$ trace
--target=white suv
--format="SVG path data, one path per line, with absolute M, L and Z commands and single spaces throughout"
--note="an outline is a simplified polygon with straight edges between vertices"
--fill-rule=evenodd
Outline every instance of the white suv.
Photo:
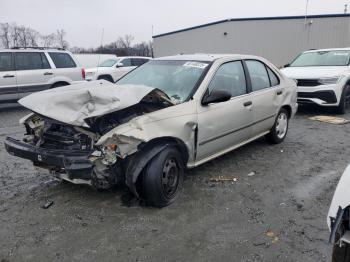
M 108 59 L 104 61 L 96 68 L 91 68 L 86 70 L 86 79 L 87 81 L 102 79 L 107 80 L 111 82 L 115 82 L 123 76 L 132 70 L 141 65 L 153 59 L 151 57 L 144 57 L 130 56 L 128 57 L 119 57 Z
M 337 49 L 331 49 L 313 50 L 307 51 L 301 54 L 290 64 L 285 66 L 281 71 L 288 77 L 297 80 L 298 90 L 298 104 L 316 104 L 320 106 L 331 107 L 336 107 L 338 113 L 344 114 L 347 107 L 350 101 L 350 68 L 349 64 L 350 60 L 350 48 L 339 48 Z
M 60 49 L 28 48 L 18 48 L 14 49 L 6 49 L 0 50 L 0 103 L 8 103 L 17 102 L 17 100 L 31 93 L 43 90 L 85 81 L 85 72 L 83 68 L 79 67 L 70 52 Z

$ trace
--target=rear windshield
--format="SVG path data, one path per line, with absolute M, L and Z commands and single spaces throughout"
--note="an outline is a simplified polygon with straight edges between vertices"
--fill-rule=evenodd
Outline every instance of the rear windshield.
M 290 66 L 293 67 L 320 66 L 345 66 L 349 65 L 350 51 L 345 51 L 343 50 L 339 51 L 333 50 L 335 51 L 328 51 L 310 52 L 304 53 L 299 56 L 292 62 Z
M 49 52 L 49 54 L 54 63 L 57 69 L 58 68 L 72 68 L 76 67 L 76 65 L 74 61 L 69 54 L 65 53 L 53 52 Z

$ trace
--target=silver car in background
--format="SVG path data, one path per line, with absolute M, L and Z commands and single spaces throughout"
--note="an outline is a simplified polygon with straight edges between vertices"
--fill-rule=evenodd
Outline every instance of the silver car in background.
M 163 207 L 173 202 L 177 197 L 182 188 L 185 168 L 193 168 L 263 136 L 271 143 L 281 143 L 287 135 L 289 120 L 297 110 L 296 83 L 282 75 L 276 67 L 263 58 L 245 55 L 217 55 L 195 54 L 158 58 L 137 68 L 122 78 L 115 84 L 102 80 L 42 92 L 25 97 L 19 103 L 34 112 L 20 121 L 26 126 L 26 132 L 23 142 L 9 137 L 5 141 L 6 149 L 10 154 L 32 160 L 34 165 L 48 169 L 58 177 L 74 182 L 84 181 L 98 188 L 107 188 L 118 183 L 125 183 L 134 195 L 145 200 L 148 204 L 158 207 Z

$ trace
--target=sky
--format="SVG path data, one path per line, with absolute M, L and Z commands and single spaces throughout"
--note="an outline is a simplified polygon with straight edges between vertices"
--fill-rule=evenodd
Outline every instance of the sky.
M 71 46 L 88 47 L 100 46 L 103 29 L 103 44 L 114 41 L 120 36 L 128 34 L 135 36 L 134 43 L 151 40 L 153 35 L 225 19 L 234 18 L 274 16 L 305 15 L 306 4 L 307 0 L 247 0 L 241 1 L 233 0 L 125 0 L 0 0 L 0 22 L 14 23 L 31 27 L 43 34 L 48 34 L 54 32 L 58 29 L 63 29 L 67 32 L 66 39 Z M 350 1 L 340 0 L 309 0 L 308 9 L 308 14 L 321 14 L 344 13 L 344 5 L 349 4 L 349 14 L 350 12 Z

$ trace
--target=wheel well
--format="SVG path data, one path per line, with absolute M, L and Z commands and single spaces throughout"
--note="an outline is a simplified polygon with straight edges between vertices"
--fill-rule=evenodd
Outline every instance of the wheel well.
M 282 106 L 281 110 L 282 108 L 285 109 L 288 113 L 288 117 L 290 118 L 292 114 L 292 110 L 291 106 L 287 105 L 283 105 L 285 106 Z
M 58 82 L 54 82 L 56 83 L 52 84 L 50 88 L 55 88 L 53 87 L 61 86 L 70 85 L 70 83 L 64 81 L 60 81 Z
M 98 76 L 98 80 L 101 79 L 107 79 L 105 78 L 112 80 L 113 83 L 114 80 L 112 76 L 108 74 L 105 74 L 103 75 Z
M 159 137 L 161 138 L 156 138 L 151 140 L 146 143 L 141 145 L 140 148 L 140 150 L 151 148 L 155 145 L 163 144 L 167 144 L 175 146 L 179 151 L 183 160 L 185 167 L 189 158 L 189 153 L 187 147 L 183 141 L 177 138 L 173 137 Z

